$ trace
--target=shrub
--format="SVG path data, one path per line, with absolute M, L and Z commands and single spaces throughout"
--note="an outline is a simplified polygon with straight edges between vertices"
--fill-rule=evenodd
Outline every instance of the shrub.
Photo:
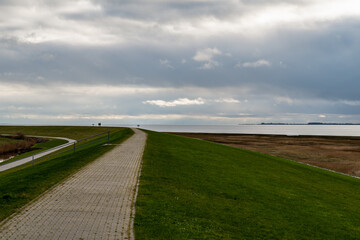
M 14 138 L 17 139 L 25 140 L 25 138 L 26 138 L 24 134 L 20 132 L 18 132 Z
M 9 155 L 18 154 L 31 150 L 31 147 L 38 142 L 36 138 L 26 138 L 23 134 L 19 133 L 13 138 L 19 139 L 23 139 L 23 141 L 20 141 L 12 143 L 8 143 L 0 146 L 0 155 Z

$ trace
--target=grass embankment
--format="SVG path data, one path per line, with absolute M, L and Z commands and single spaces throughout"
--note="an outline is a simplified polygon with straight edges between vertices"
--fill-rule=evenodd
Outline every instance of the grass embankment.
M 102 132 L 111 131 L 115 131 L 119 128 L 111 127 L 97 127 L 75 126 L 0 126 L 0 134 L 15 134 L 21 132 L 27 135 L 43 136 L 60 137 L 66 137 L 72 139 L 79 140 Z
M 0 163 L 0 165 L 6 164 L 20 159 L 23 158 L 34 155 L 35 154 L 63 144 L 67 143 L 67 141 L 66 140 L 58 139 L 49 139 L 49 141 L 40 143 L 37 143 L 31 147 L 36 150 L 34 150 L 27 152 L 23 153 L 12 158 L 6 161 Z
M 3 145 L 10 143 L 13 143 L 22 141 L 22 140 L 10 138 L 2 137 L 0 135 L 0 146 Z
M 114 147 L 114 145 L 109 145 L 105 146 L 102 144 L 107 143 L 107 138 L 103 138 L 103 140 L 79 149 L 74 153 L 67 153 L 48 160 L 44 160 L 38 163 L 33 167 L 29 164 L 0 173 L 0 221 L 14 213 L 18 208 L 23 206 L 30 201 L 54 185 L 80 169 L 80 168 L 99 157 Z M 130 137 L 133 133 L 132 129 L 114 128 L 110 138 L 110 143 L 119 143 Z M 87 135 L 92 135 L 91 130 Z M 75 127 L 72 131 L 76 131 Z
M 15 135 L 20 132 L 28 136 L 30 135 L 35 136 L 63 137 L 72 139 L 79 140 L 86 138 L 90 136 L 109 131 L 112 132 L 116 131 L 117 128 L 111 127 L 103 127 L 71 126 L 0 126 L 0 134 L 11 134 Z M 6 164 L 13 161 L 38 153 L 59 145 L 66 143 L 67 141 L 56 139 L 50 139 L 50 141 L 43 143 L 39 143 L 33 146 L 33 148 L 39 148 L 30 152 L 24 153 L 4 162 L 0 163 L 0 165 Z M 81 145 L 93 140 L 93 138 L 86 141 L 81 142 L 76 145 Z
M 135 227 L 135 235 L 137 239 L 360 239 L 360 180 L 319 169 L 284 159 L 209 142 L 159 133 L 149 132 L 147 144 L 145 151 L 136 208 Z

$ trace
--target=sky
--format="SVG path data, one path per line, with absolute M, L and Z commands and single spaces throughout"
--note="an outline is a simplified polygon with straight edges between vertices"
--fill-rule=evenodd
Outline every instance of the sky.
M 88 125 L 100 122 L 104 124 L 248 124 L 266 122 L 306 123 L 311 121 L 332 122 L 360 122 L 360 2 L 356 0 L 226 0 L 219 1 L 211 0 L 119 0 L 0 0 L 0 124 L 75 124 Z

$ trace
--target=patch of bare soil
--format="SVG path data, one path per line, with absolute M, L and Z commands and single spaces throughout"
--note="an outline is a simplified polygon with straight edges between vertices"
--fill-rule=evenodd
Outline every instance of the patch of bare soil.
M 299 136 L 262 135 L 230 134 L 217 134 L 195 133 L 171 133 L 178 135 L 210 141 L 233 146 L 254 151 L 273 155 L 325 168 L 355 176 L 360 177 L 360 137 L 345 137 Z

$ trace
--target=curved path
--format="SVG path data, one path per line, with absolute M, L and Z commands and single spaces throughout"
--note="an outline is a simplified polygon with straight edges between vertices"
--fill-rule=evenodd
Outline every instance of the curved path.
M 6 239 L 126 239 L 134 239 L 133 232 L 133 218 L 137 184 L 143 152 L 146 141 L 146 134 L 134 128 L 135 134 L 129 139 L 86 166 L 66 180 L 58 185 L 38 199 L 30 204 L 17 214 L 0 224 L 0 239 Z
M 50 149 L 44 151 L 33 155 L 28 157 L 23 158 L 0 166 L 0 172 L 5 171 L 9 169 L 13 168 L 37 159 L 54 152 L 69 146 L 77 142 L 76 140 L 62 137 L 58 137 L 40 136 L 29 136 L 32 137 L 40 137 L 47 138 L 60 139 L 68 141 L 68 143 L 63 144 Z

